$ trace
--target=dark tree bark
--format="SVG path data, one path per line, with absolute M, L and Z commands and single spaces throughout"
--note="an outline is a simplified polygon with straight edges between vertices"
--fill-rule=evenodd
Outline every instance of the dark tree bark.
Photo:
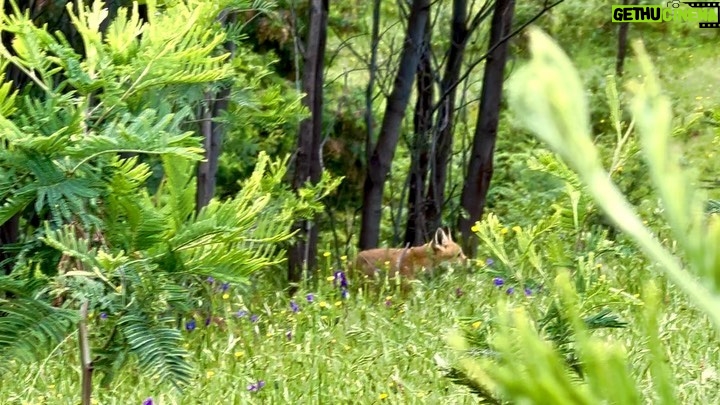
M 426 238 L 430 237 L 429 233 L 441 226 L 442 220 L 442 209 L 444 205 L 448 163 L 451 155 L 453 142 L 453 122 L 457 88 L 456 84 L 459 80 L 469 31 L 466 25 L 467 13 L 467 0 L 454 0 L 451 27 L 451 42 L 440 88 L 441 96 L 436 121 L 434 145 L 430 166 L 431 173 L 425 200 Z
M 425 243 L 428 233 L 425 219 L 424 198 L 429 162 L 433 124 L 434 88 L 434 75 L 431 58 L 431 47 L 432 26 L 430 18 L 427 18 L 422 53 L 416 78 L 417 96 L 414 114 L 414 131 L 413 144 L 411 150 L 411 163 L 408 178 L 408 213 L 405 232 L 405 245 L 418 246 Z
M 618 30 L 618 45 L 616 61 L 616 74 L 619 78 L 624 74 L 624 63 L 626 58 L 628 41 L 629 23 L 624 22 L 620 24 Z M 629 5 L 636 4 L 638 0 L 624 0 L 622 5 Z
M 324 78 L 324 62 L 327 34 L 329 0 L 310 0 L 309 27 L 304 47 L 302 74 L 302 88 L 306 95 L 303 100 L 304 104 L 310 109 L 311 117 L 304 120 L 300 124 L 292 184 L 293 190 L 298 190 L 307 182 L 317 183 L 320 179 L 322 172 L 321 159 L 323 92 Z M 290 283 L 296 283 L 302 280 L 303 271 L 314 271 L 317 264 L 317 229 L 314 221 L 299 221 L 294 224 L 294 229 L 299 231 L 299 238 L 294 245 L 288 249 L 288 279 Z M 296 290 L 296 286 L 291 286 L 291 294 Z
M 379 41 L 380 9 L 381 0 L 373 0 L 373 7 L 371 37 L 371 52 L 369 66 L 368 65 L 369 76 L 365 98 L 365 112 L 364 117 L 366 125 L 367 134 L 366 143 L 366 162 L 370 161 L 374 144 L 374 128 L 373 105 L 375 83 L 377 71 L 377 49 Z
M 489 47 L 490 51 L 486 61 L 478 116 L 470 159 L 461 197 L 461 204 L 467 216 L 461 214 L 459 224 L 465 251 L 471 257 L 475 256 L 477 240 L 471 230 L 472 225 L 481 218 L 484 208 L 493 172 L 493 161 L 504 78 L 504 69 L 506 64 L 508 43 L 504 39 L 510 32 L 514 12 L 515 0 L 496 0 L 490 31 Z
M 202 115 L 200 129 L 203 139 L 203 147 L 205 151 L 205 159 L 198 164 L 197 171 L 196 196 L 196 208 L 198 212 L 209 203 L 215 194 L 216 178 L 221 151 L 222 141 L 226 128 L 222 122 L 216 121 L 222 112 L 226 111 L 229 105 L 230 91 L 230 85 L 213 94 L 208 92 L 205 96 L 205 104 L 202 108 Z M 234 13 L 229 14 L 222 13 L 221 20 L 233 23 L 238 16 Z M 236 46 L 231 40 L 225 44 L 225 49 L 233 55 L 236 50 Z
M 386 180 L 389 173 L 399 137 L 399 133 L 412 88 L 413 79 L 417 70 L 426 23 L 429 14 L 430 0 L 414 0 L 409 14 L 406 36 L 400 58 L 399 65 L 391 93 L 387 101 L 387 105 L 377 142 L 369 160 L 364 184 L 363 195 L 362 218 L 359 246 L 361 250 L 378 247 L 383 192 Z

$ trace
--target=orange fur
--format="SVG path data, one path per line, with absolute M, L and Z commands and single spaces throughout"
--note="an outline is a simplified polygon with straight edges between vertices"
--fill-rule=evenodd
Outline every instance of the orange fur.
M 425 245 L 410 248 L 409 245 L 402 249 L 379 248 L 366 250 L 359 253 L 355 261 L 355 269 L 372 278 L 379 272 L 390 270 L 389 278 L 394 278 L 397 272 L 403 279 L 414 279 L 418 273 L 424 270 L 432 271 L 440 262 L 465 262 L 467 259 L 460 246 L 453 241 L 449 233 L 445 233 L 441 227 L 436 232 L 433 240 Z

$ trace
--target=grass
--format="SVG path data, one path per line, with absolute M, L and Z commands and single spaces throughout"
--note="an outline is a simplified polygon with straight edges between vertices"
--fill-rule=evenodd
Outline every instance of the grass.
M 232 287 L 227 297 L 220 293 L 214 298 L 218 314 L 225 319 L 225 325 L 210 324 L 207 328 L 199 317 L 195 331 L 185 331 L 188 347 L 199 371 L 193 383 L 182 394 L 147 378 L 132 364 L 108 389 L 95 388 L 96 404 L 139 404 L 149 396 L 156 404 L 245 403 L 394 403 L 398 404 L 431 403 L 462 404 L 475 403 L 475 398 L 465 389 L 446 380 L 434 360 L 435 355 L 452 360 L 454 356 L 442 337 L 454 327 L 485 328 L 499 299 L 524 307 L 537 319 L 552 300 L 551 292 L 543 290 L 526 297 L 519 285 L 511 296 L 505 291 L 509 285 L 495 287 L 491 267 L 474 265 L 472 271 L 447 274 L 427 285 L 419 285 L 405 303 L 394 294 L 374 298 L 352 293 L 345 301 L 330 281 L 325 281 L 311 292 L 303 291 L 297 296 L 298 312 L 293 312 L 286 296 L 263 291 L 242 295 L 240 287 Z M 707 320 L 688 305 L 671 287 L 666 298 L 667 306 L 661 324 L 662 335 L 677 382 L 679 403 L 718 403 L 720 396 L 716 366 L 720 361 L 715 335 Z M 5 379 L 0 387 L 0 404 L 76 404 L 79 396 L 79 373 L 76 342 L 73 337 L 59 346 L 46 362 L 28 367 L 17 366 L 13 380 Z M 608 305 L 631 325 L 628 329 L 600 331 L 601 335 L 624 343 L 629 352 L 630 364 L 643 387 L 649 388 L 643 338 L 632 328 L 640 315 L 641 302 L 632 291 L 647 275 L 637 268 L 629 275 L 624 267 L 609 262 L 593 268 L 595 281 L 586 293 L 586 305 Z M 266 385 L 254 393 L 248 386 L 263 380 Z M 95 316 L 92 321 L 96 326 L 103 321 Z M 312 303 L 306 299 L 308 293 L 314 294 Z M 256 323 L 250 320 L 251 315 L 258 315 Z

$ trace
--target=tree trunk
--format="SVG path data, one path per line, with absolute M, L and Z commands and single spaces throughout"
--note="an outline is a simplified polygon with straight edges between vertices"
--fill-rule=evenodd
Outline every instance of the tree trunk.
M 307 182 L 317 183 L 322 175 L 321 157 L 323 93 L 324 77 L 323 79 L 329 4 L 329 0 L 310 0 L 309 30 L 305 41 L 302 72 L 302 88 L 305 93 L 303 101 L 310 111 L 312 115 L 300 123 L 292 184 L 293 189 L 297 191 Z M 288 250 L 288 279 L 291 284 L 295 284 L 302 280 L 304 271 L 310 272 L 316 268 L 317 260 L 317 240 L 318 236 L 315 221 L 298 221 L 292 226 L 298 231 L 299 239 Z M 296 285 L 291 285 L 291 294 L 297 289 Z
M 616 74 L 619 78 L 623 75 L 624 71 L 624 63 L 626 56 L 627 52 L 627 48 L 629 27 L 629 23 L 625 22 L 620 23 L 618 30 L 618 43 L 616 63 Z M 636 4 L 638 0 L 624 0 L 622 5 L 627 5 Z
M 459 225 L 462 236 L 465 252 L 474 258 L 476 251 L 476 237 L 471 231 L 472 225 L 479 220 L 482 216 L 493 172 L 493 158 L 499 118 L 499 114 L 504 78 L 504 72 L 507 56 L 507 41 L 502 41 L 510 32 L 515 4 L 514 0 L 497 0 L 495 6 L 490 29 L 489 49 L 495 49 L 490 52 L 486 61 L 478 116 L 470 159 L 461 197 L 461 204 L 466 214 L 460 216 Z
M 203 146 L 205 150 L 205 160 L 199 163 L 197 169 L 196 198 L 196 208 L 198 212 L 209 203 L 215 194 L 216 178 L 221 151 L 222 141 L 225 130 L 224 124 L 215 120 L 227 109 L 229 104 L 230 88 L 226 87 L 214 94 L 208 92 L 205 96 L 206 105 L 202 107 L 202 115 L 200 129 L 203 139 Z M 236 48 L 234 43 L 228 41 L 225 45 L 225 49 L 231 53 L 231 57 L 235 54 Z M 231 24 L 238 16 L 234 13 L 225 16 Z
M 427 228 L 430 233 L 442 225 L 442 211 L 445 199 L 445 193 L 448 163 L 452 153 L 456 91 L 467 42 L 468 30 L 466 25 L 467 15 L 467 0 L 454 0 L 451 27 L 451 42 L 440 90 L 441 97 L 436 122 L 434 144 L 430 167 L 431 173 L 427 193 L 425 197 L 425 216 Z
M 414 116 L 414 135 L 411 153 L 411 163 L 408 178 L 408 213 L 405 232 L 405 245 L 418 246 L 425 243 L 428 233 L 425 218 L 424 195 L 429 163 L 430 149 L 430 140 L 432 133 L 434 97 L 434 82 L 430 48 L 431 44 L 432 28 L 431 20 L 428 16 L 426 25 L 422 52 L 416 79 L 417 95 Z
M 420 58 L 422 41 L 429 12 L 430 0 L 414 0 L 408 18 L 408 26 L 397 73 L 390 96 L 387 101 L 387 105 L 377 142 L 368 163 L 366 176 L 364 184 L 361 229 L 359 241 L 359 246 L 361 250 L 378 247 L 379 235 L 382 208 L 382 200 L 385 182 L 390 170 L 399 137 L 399 133 L 412 88 L 413 78 L 416 72 Z

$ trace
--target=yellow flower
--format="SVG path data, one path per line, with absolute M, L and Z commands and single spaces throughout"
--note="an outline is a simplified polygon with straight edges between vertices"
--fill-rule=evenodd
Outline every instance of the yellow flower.
M 344 255 L 340 258 L 342 262 L 347 261 L 347 257 L 348 256 Z
M 273 333 L 269 331 L 266 333 L 266 337 L 272 337 L 273 335 Z
M 385 261 L 384 264 L 385 266 L 389 266 L 390 262 L 391 261 Z
M 333 304 L 337 307 L 343 306 L 341 305 L 343 304 L 342 301 L 337 301 Z
M 508 233 L 509 232 L 508 228 L 504 227 L 506 228 L 501 229 L 500 233 L 503 235 Z
M 236 351 L 234 354 L 235 358 L 238 359 L 244 356 L 245 354 L 245 352 L 243 351 Z
M 515 226 L 511 229 L 516 233 L 520 233 L 522 230 L 519 226 Z
M 327 316 L 323 315 L 319 318 L 322 318 L 320 319 L 324 321 L 327 320 Z
M 471 231 L 475 233 L 479 232 L 480 228 L 478 224 L 477 223 L 475 224 L 471 227 Z
M 379 395 L 379 399 L 382 400 L 384 400 L 388 398 L 389 395 L 386 393 L 382 393 Z
M 417 394 L 416 392 L 416 397 L 421 398 L 422 398 L 426 395 L 425 394 L 424 392 L 418 392 Z
M 472 326 L 474 329 L 478 329 L 481 325 L 481 321 L 477 321 L 473 323 L 472 322 Z
M 335 277 L 333 276 L 330 276 L 326 277 L 326 280 L 329 282 L 333 282 L 335 279 Z
M 344 349 L 345 351 L 349 351 L 351 348 L 352 347 L 348 345 L 344 345 Z
M 229 299 L 230 295 L 227 293 L 226 293 L 222 295 L 222 298 L 225 300 Z
M 392 300 L 393 297 L 391 296 L 387 296 L 386 299 L 386 301 L 388 301 Z
M 331 342 L 333 344 L 337 343 L 337 340 L 336 339 L 332 339 Z
M 206 378 L 212 378 L 210 377 L 214 376 L 215 372 L 211 370 L 208 370 L 206 373 Z
M 623 166 L 618 166 L 616 170 L 616 171 L 620 173 L 621 172 L 623 171 Z
M 596 264 L 596 268 L 600 269 L 601 267 L 602 269 L 602 265 L 603 264 L 600 263 Z
M 323 253 L 324 258 L 325 257 L 327 257 L 331 256 L 331 253 L 327 251 Z
M 118 293 L 121 293 L 123 290 L 122 285 L 117 285 L 119 286 L 115 287 L 115 291 Z
M 319 304 L 319 306 L 322 308 L 324 308 L 328 307 L 328 306 L 327 302 L 323 301 L 322 300 Z

